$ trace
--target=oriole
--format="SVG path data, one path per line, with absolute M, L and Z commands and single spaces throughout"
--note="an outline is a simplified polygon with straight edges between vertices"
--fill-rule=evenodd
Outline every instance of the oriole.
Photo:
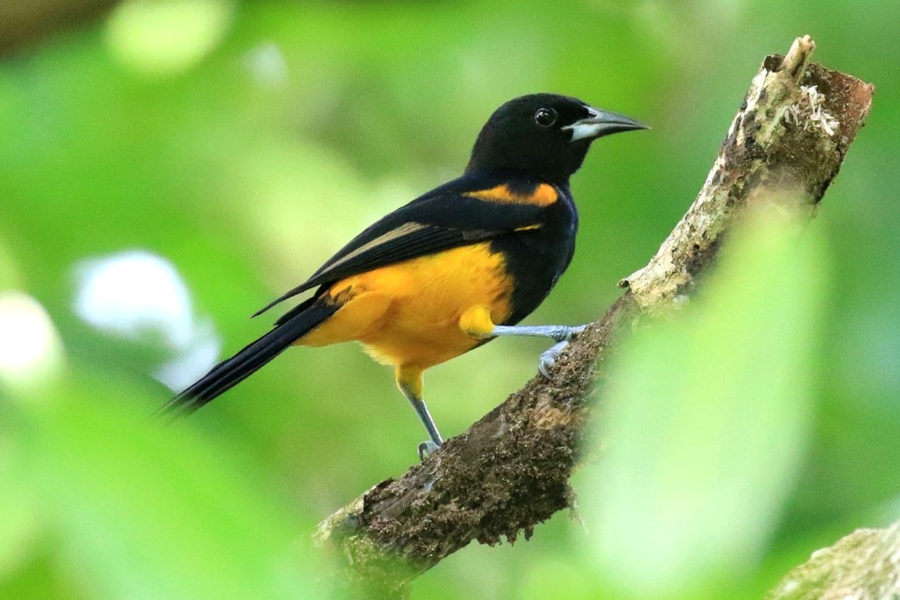
M 431 439 L 419 446 L 420 457 L 442 444 L 441 436 L 422 398 L 423 371 L 502 335 L 545 336 L 557 342 L 541 356 L 540 370 L 545 374 L 559 352 L 582 328 L 562 326 L 517 326 L 547 295 L 572 259 L 579 217 L 569 189 L 569 177 L 579 169 L 593 140 L 612 133 L 645 128 L 638 120 L 592 107 L 574 98 L 544 93 L 514 98 L 495 111 L 481 130 L 463 175 L 413 200 L 364 230 L 305 281 L 258 311 L 254 317 L 278 303 L 311 289 L 313 294 L 278 319 L 273 329 L 218 365 L 160 409 L 164 413 L 197 409 L 241 381 L 292 345 L 317 346 L 358 340 L 375 360 L 394 367 L 397 385 L 414 407 Z

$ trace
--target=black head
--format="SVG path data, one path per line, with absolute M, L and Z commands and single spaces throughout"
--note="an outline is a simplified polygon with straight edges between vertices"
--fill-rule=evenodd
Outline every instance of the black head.
M 617 132 L 648 128 L 629 117 L 594 108 L 575 98 L 546 93 L 518 97 L 509 101 L 496 110 L 482 129 L 475 144 L 466 172 L 483 172 L 514 173 L 555 183 L 565 183 L 581 165 L 592 141 L 602 136 Z

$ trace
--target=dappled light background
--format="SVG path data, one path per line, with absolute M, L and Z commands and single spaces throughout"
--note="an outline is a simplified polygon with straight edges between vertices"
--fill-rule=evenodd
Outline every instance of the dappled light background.
M 582 221 L 573 265 L 529 323 L 582 323 L 598 317 L 619 293 L 615 282 L 643 265 L 694 198 L 753 74 L 766 54 L 786 51 L 795 36 L 808 33 L 819 43 L 814 60 L 876 84 L 874 108 L 811 227 L 820 245 L 812 265 L 818 305 L 802 348 L 810 349 L 810 402 L 772 444 L 792 453 L 790 462 L 777 462 L 780 494 L 758 518 L 767 525 L 742 579 L 747 597 L 756 597 L 792 565 L 854 527 L 883 525 L 900 512 L 900 274 L 900 180 L 896 176 L 896 139 L 900 115 L 895 33 L 900 4 L 849 8 L 838 0 L 786 3 L 753 0 L 682 2 L 240 2 L 225 0 L 128 0 L 104 16 L 0 57 L 0 482 L 0 597 L 217 597 L 231 589 L 256 597 L 305 597 L 315 568 L 303 542 L 318 519 L 411 464 L 424 432 L 386 370 L 353 346 L 289 350 L 271 365 L 186 421 L 164 429 L 147 426 L 147 415 L 216 361 L 266 331 L 281 309 L 251 320 L 248 315 L 304 279 L 357 232 L 385 213 L 462 172 L 476 134 L 493 109 L 514 96 L 541 90 L 567 94 L 652 124 L 653 130 L 599 141 L 571 183 Z M 514 546 L 466 548 L 418 579 L 414 598 L 601 597 L 605 582 L 582 556 L 610 512 L 590 524 L 561 513 Z M 534 375 L 542 341 L 499 340 L 427 373 L 426 399 L 444 435 L 456 435 Z M 717 446 L 694 450 L 728 458 L 728 428 L 755 424 L 725 422 Z M 732 469 L 765 469 L 766 459 L 735 452 Z M 178 562 L 178 548 L 188 555 L 207 550 L 221 562 Z M 603 483 L 582 490 L 580 503 L 593 505 Z

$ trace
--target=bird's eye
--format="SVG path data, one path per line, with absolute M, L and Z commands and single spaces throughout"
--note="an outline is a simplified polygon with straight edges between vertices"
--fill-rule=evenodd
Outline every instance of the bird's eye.
M 558 115 L 554 108 L 542 107 L 535 112 L 533 117 L 534 121 L 538 126 L 546 128 L 551 126 L 556 122 Z

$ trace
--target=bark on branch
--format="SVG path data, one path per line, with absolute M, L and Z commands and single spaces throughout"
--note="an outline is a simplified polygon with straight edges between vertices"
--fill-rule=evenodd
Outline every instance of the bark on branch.
M 583 425 L 592 404 L 586 399 L 598 378 L 603 378 L 604 363 L 617 340 L 641 314 L 661 310 L 693 292 L 697 278 L 713 261 L 724 237 L 746 207 L 765 198 L 767 202 L 803 201 L 811 217 L 869 111 L 873 87 L 847 75 L 807 62 L 815 45 L 808 36 L 796 39 L 786 57 L 767 56 L 743 101 L 700 194 L 646 267 L 619 283 L 627 290 L 562 356 L 550 380 L 537 376 L 462 434 L 397 479 L 384 480 L 322 522 L 316 535 L 322 544 L 334 548 L 346 565 L 341 579 L 396 594 L 403 592 L 411 579 L 473 540 L 490 544 L 530 536 L 534 526 L 574 501 L 567 479 L 577 461 Z
M 808 561 L 792 570 L 768 596 L 766 600 L 876 600 L 900 598 L 900 520 L 886 529 L 860 529 L 841 539 L 832 546 L 814 552 Z

